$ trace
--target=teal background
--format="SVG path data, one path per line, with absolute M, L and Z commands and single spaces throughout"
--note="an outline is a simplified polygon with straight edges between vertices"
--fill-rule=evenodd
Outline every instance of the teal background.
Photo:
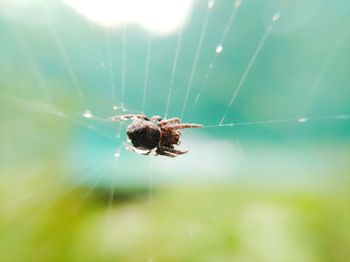
M 232 11 L 234 1 L 216 0 L 213 8 L 208 10 L 207 1 L 196 1 L 182 31 L 182 39 L 173 84 L 171 80 L 179 32 L 163 36 L 151 34 L 134 25 L 106 29 L 92 23 L 59 1 L 36 1 L 26 7 L 16 2 L 0 3 L 0 222 L 0 261 L 295 261 L 347 261 L 350 256 L 347 247 L 350 243 L 349 183 L 350 161 L 350 87 L 350 2 L 345 0 L 273 1 L 243 0 L 207 80 L 205 77 Z M 183 117 L 183 121 L 204 124 L 204 128 L 184 131 L 181 149 L 189 149 L 189 153 L 174 159 L 150 156 L 146 157 L 125 150 L 127 121 L 120 124 L 104 121 L 111 116 L 124 113 L 121 109 L 113 110 L 113 105 L 124 105 L 127 113 L 143 112 L 142 103 L 145 98 L 144 114 L 149 115 L 165 115 L 169 90 L 172 90 L 168 117 L 181 116 L 201 33 L 207 17 L 208 22 Z M 219 123 L 259 43 L 271 24 L 271 29 L 221 127 Z M 125 94 L 122 98 L 123 32 L 126 32 Z M 151 42 L 147 91 L 144 96 L 147 43 L 150 38 Z M 79 97 L 71 72 L 81 89 L 85 102 Z M 281 18 L 272 24 L 270 19 L 278 10 Z M 94 117 L 88 119 L 83 117 L 84 110 L 90 110 Z M 198 93 L 200 98 L 194 107 Z

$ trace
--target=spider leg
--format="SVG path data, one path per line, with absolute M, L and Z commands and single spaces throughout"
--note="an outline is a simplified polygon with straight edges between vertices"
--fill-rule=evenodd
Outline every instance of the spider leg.
M 190 123 L 192 124 L 181 124 L 173 125 L 172 127 L 177 130 L 178 129 L 194 128 L 201 128 L 204 126 L 199 124 L 194 124 Z
M 177 118 L 166 119 L 168 120 L 163 120 L 158 123 L 158 126 L 162 126 L 168 124 L 180 124 L 180 119 L 176 117 Z
M 150 121 L 161 121 L 161 117 L 159 116 L 152 116 L 150 119 Z
M 149 155 L 152 151 L 153 150 L 149 150 L 149 151 L 145 153 L 140 153 L 143 155 Z
M 166 148 L 166 151 L 177 155 L 181 155 L 187 153 L 188 151 L 189 150 L 183 151 L 182 151 L 170 148 Z
M 157 148 L 156 150 L 156 154 L 161 155 L 162 155 L 173 158 L 177 156 L 177 154 L 171 153 L 164 150 L 164 148 Z
M 148 120 L 148 119 L 145 115 L 137 114 L 127 114 L 123 115 L 119 115 L 109 118 L 110 121 L 118 121 L 131 119 L 135 119 L 135 118 Z
M 125 144 L 126 149 L 129 151 L 130 151 L 143 155 L 148 155 L 153 151 L 151 150 L 147 151 L 143 151 L 139 149 L 135 149 L 137 148 L 131 146 L 127 144 Z

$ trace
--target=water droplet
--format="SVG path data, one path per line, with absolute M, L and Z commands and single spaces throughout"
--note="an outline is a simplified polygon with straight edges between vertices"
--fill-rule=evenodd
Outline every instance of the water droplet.
M 277 13 L 273 15 L 272 20 L 273 22 L 277 21 L 280 17 L 280 13 Z
M 120 157 L 120 153 L 118 152 L 114 154 L 114 156 L 115 158 L 119 158 Z
M 215 0 L 209 0 L 208 3 L 208 8 L 210 9 L 214 6 L 215 2 Z
M 235 8 L 239 7 L 241 4 L 241 0 L 235 0 L 234 5 Z
M 113 110 L 117 110 L 118 108 L 115 104 L 113 107 Z
M 218 45 L 216 48 L 216 53 L 221 53 L 223 50 L 223 46 L 222 45 Z
M 92 115 L 91 111 L 87 110 L 86 110 L 83 115 L 85 118 L 91 118 L 92 116 Z
M 307 122 L 308 119 L 306 118 L 300 118 L 299 117 L 298 122 L 303 123 Z

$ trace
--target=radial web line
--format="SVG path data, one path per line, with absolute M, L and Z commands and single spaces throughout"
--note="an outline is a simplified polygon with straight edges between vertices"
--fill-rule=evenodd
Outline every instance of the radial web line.
M 84 175 L 80 176 L 78 180 L 77 181 L 73 181 L 69 186 L 64 188 L 60 193 L 60 194 L 54 196 L 49 202 L 45 204 L 44 208 L 37 212 L 36 211 L 32 217 L 33 218 L 34 218 L 40 215 L 40 213 L 49 211 L 53 206 L 52 203 L 61 199 L 65 196 L 66 196 L 74 190 L 80 186 L 88 179 L 90 175 L 95 174 L 96 174 L 96 171 L 100 171 L 105 165 L 103 165 L 106 160 L 102 158 L 100 162 L 99 162 L 91 168 L 84 172 Z M 66 214 L 66 219 L 75 213 L 70 213 Z
M 44 96 L 46 101 L 50 104 L 54 104 L 51 96 L 49 90 L 46 78 L 44 76 L 40 68 L 38 63 L 31 52 L 29 50 L 26 39 L 24 39 L 23 35 L 15 26 L 11 26 L 15 29 L 14 30 L 19 43 L 27 58 L 29 64 L 31 68 L 33 68 L 34 73 L 37 75 L 39 82 L 40 88 Z
M 52 25 L 50 21 L 48 24 L 50 34 L 54 41 L 60 53 L 67 71 L 76 89 L 80 99 L 86 110 L 86 100 L 83 93 L 80 85 L 75 72 L 72 65 L 62 41 L 62 40 L 57 31 Z
M 116 98 L 115 81 L 115 77 L 113 68 L 112 53 L 110 35 L 110 30 L 107 28 L 105 32 L 106 36 L 106 41 L 107 57 L 108 61 L 109 75 L 110 85 L 112 97 L 113 108 L 115 108 Z
M 127 50 L 127 25 L 125 25 L 123 29 L 122 44 L 122 61 L 121 80 L 121 106 L 124 111 L 125 90 L 126 74 L 126 68 Z
M 115 182 L 116 176 L 115 178 L 116 173 L 114 172 L 112 172 L 112 178 L 110 186 L 109 195 L 108 206 L 106 218 L 104 223 L 105 223 L 104 233 L 103 236 L 101 249 L 100 254 L 100 258 L 99 260 L 103 259 L 104 254 L 105 254 L 107 243 L 107 235 L 109 231 L 108 230 L 109 226 L 111 225 L 112 217 L 113 205 L 114 197 L 115 191 L 114 193 L 115 187 Z
M 243 122 L 231 123 L 215 125 L 205 125 L 204 128 L 228 127 L 244 126 L 253 125 L 263 125 L 270 124 L 291 123 L 299 123 L 301 124 L 313 121 L 338 120 L 350 120 L 350 114 L 346 113 L 342 114 L 326 116 L 304 117 L 295 118 L 279 119 L 264 120 L 252 121 Z
M 91 124 L 87 124 L 75 118 L 68 116 L 73 113 L 66 110 L 64 110 L 52 105 L 41 102 L 33 101 L 29 101 L 19 98 L 11 96 L 0 94 L 0 102 L 3 101 L 9 103 L 14 103 L 23 108 L 37 112 L 49 114 L 69 120 L 73 123 L 95 131 L 99 134 L 106 137 L 113 138 L 107 134 L 103 131 L 98 129 Z M 91 119 L 107 122 L 108 120 L 101 117 L 92 116 Z M 76 113 L 74 112 L 77 116 L 81 117 L 81 113 Z
M 183 29 L 181 27 L 181 29 L 178 35 L 177 41 L 175 55 L 172 70 L 170 82 L 167 99 L 165 112 L 164 115 L 165 120 L 168 116 L 170 104 L 173 90 L 174 79 L 177 67 L 178 60 L 180 52 L 182 40 Z
M 148 35 L 147 44 L 146 65 L 145 63 L 144 85 L 143 89 L 142 106 L 142 112 L 145 113 L 145 109 L 147 93 L 148 89 L 149 69 L 151 54 L 152 43 L 152 39 L 151 35 Z
M 330 52 L 327 56 L 318 73 L 310 89 L 309 98 L 311 100 L 309 106 L 307 107 L 310 107 L 312 102 L 312 96 L 314 96 L 318 91 L 322 82 L 323 82 L 325 76 L 327 72 L 330 68 L 339 51 L 339 50 L 344 43 L 350 31 L 349 29 L 350 23 L 347 23 L 341 30 L 339 37 L 336 40 Z M 309 109 L 306 109 L 303 113 L 304 115 L 308 113 Z
M 220 123 L 220 125 L 222 125 L 230 109 L 233 104 L 243 85 L 248 75 L 258 56 L 268 37 L 274 23 L 274 22 L 278 20 L 280 16 L 278 12 L 274 14 L 268 27 L 264 33 L 257 46 L 241 78 L 237 87 L 234 91 L 234 92 L 222 117 Z
M 149 177 L 149 186 L 148 191 L 149 189 L 148 200 L 148 210 L 149 216 L 148 235 L 148 242 L 149 240 L 148 249 L 148 260 L 149 262 L 153 261 L 153 223 L 152 215 L 153 207 L 153 179 L 152 172 L 150 172 Z
M 13 26 L 17 39 L 27 58 L 30 65 L 34 70 L 40 81 L 40 86 L 45 96 L 47 103 L 37 101 L 31 102 L 26 101 L 19 98 L 5 95 L 0 95 L 0 99 L 13 102 L 21 105 L 31 109 L 35 109 L 35 111 L 50 113 L 56 115 L 56 116 L 65 118 L 74 123 L 87 128 L 92 129 L 104 136 L 109 137 L 106 133 L 98 129 L 91 124 L 88 125 L 68 115 L 73 112 L 67 112 L 69 110 L 64 110 L 60 108 L 55 105 L 48 89 L 47 80 L 41 70 L 38 63 L 33 56 L 29 50 L 26 41 L 20 31 L 14 26 Z M 101 121 L 107 121 L 106 119 L 99 117 L 91 115 L 90 118 Z M 74 112 L 77 116 L 81 117 L 81 113 Z M 51 23 L 48 27 L 50 28 Z
M 238 148 L 238 150 L 241 156 L 242 160 L 244 163 L 245 164 L 247 164 L 247 159 L 246 155 L 243 150 L 243 148 L 238 138 L 236 140 L 236 144 Z
M 206 86 L 209 77 L 211 72 L 214 67 L 214 65 L 218 56 L 221 52 L 225 41 L 229 32 L 232 27 L 234 21 L 238 12 L 239 8 L 241 5 L 241 0 L 236 0 L 234 4 L 233 9 L 229 18 L 226 24 L 223 32 L 216 49 L 211 61 L 204 76 L 201 86 L 200 86 L 194 101 L 191 111 L 192 112 L 196 106 L 200 98 L 202 92 Z M 221 47 L 221 50 L 217 49 Z
M 186 108 L 189 97 L 190 92 L 192 87 L 194 75 L 196 70 L 200 54 L 205 36 L 207 30 L 208 22 L 209 24 L 210 10 L 211 10 L 210 8 L 207 12 L 204 23 L 201 30 L 199 41 L 197 46 L 194 60 L 191 71 L 189 80 L 188 82 L 186 91 L 183 105 L 181 113 L 181 118 L 183 118 Z
M 108 156 L 100 162 L 103 164 L 99 164 L 99 170 L 97 177 L 93 183 L 93 184 L 88 187 L 88 191 L 85 193 L 80 201 L 79 205 L 76 207 L 72 213 L 73 214 L 78 212 L 83 205 L 85 201 L 87 201 L 90 196 L 98 185 L 106 173 L 108 169 L 109 165 L 107 164 L 114 160 L 114 156 L 108 155 Z
M 85 202 L 90 196 L 95 188 L 96 188 L 98 184 L 101 180 L 104 175 L 105 171 L 107 170 L 108 166 L 107 164 L 111 161 L 112 156 L 108 155 L 105 159 L 101 159 L 101 162 L 99 162 L 97 167 L 94 168 L 94 170 L 96 170 L 98 166 L 98 168 L 99 173 L 93 184 L 88 187 L 88 192 L 85 193 L 83 197 L 78 204 L 78 206 L 74 208 L 67 214 L 66 219 L 69 219 L 79 212 L 78 211 L 82 208 L 82 207 Z M 59 198 L 63 198 L 61 194 Z
M 32 199 L 32 197 L 36 194 L 44 193 L 45 192 L 55 186 L 62 182 L 66 179 L 68 179 L 73 176 L 71 175 L 77 174 L 84 171 L 85 170 L 91 170 L 92 167 L 96 164 L 100 165 L 102 159 L 103 160 L 104 159 L 109 155 L 105 154 L 101 158 L 97 158 L 94 160 L 81 167 L 77 168 L 71 172 L 62 172 L 63 174 L 56 177 L 52 180 L 50 180 L 50 183 L 35 188 L 35 190 L 31 191 L 31 192 L 20 199 L 9 202 L 0 209 L 0 212 L 5 211 L 8 209 L 14 208 L 19 204 L 28 200 Z

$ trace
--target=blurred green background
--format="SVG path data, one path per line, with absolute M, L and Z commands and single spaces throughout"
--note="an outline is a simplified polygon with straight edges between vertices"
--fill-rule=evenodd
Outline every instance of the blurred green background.
M 168 1 L 176 6 L 188 2 L 193 3 L 182 27 L 166 34 L 158 34 L 134 23 L 106 28 L 91 21 L 65 3 L 80 1 L 5 0 L 0 2 L 0 143 L 0 261 L 270 261 L 350 261 L 350 73 L 350 2 L 346 0 L 270 1 L 250 0 Z M 205 129 L 185 130 L 180 148 L 189 149 L 189 153 L 174 159 L 150 156 L 146 157 L 125 150 L 125 130 L 128 123 L 111 123 L 104 119 L 127 112 L 170 117 L 182 116 L 183 121 L 204 124 Z M 123 13 L 123 1 L 114 1 L 117 5 L 116 12 Z M 150 10 L 163 9 L 152 0 Z M 157 25 L 162 25 L 164 17 L 154 16 Z M 131 10 L 143 10 L 136 1 Z M 237 94 L 231 107 L 229 102 L 237 90 Z M 222 52 L 216 52 L 218 46 L 222 46 Z M 108 5 L 108 0 L 97 5 Z M 218 125 L 225 115 L 223 125 Z

